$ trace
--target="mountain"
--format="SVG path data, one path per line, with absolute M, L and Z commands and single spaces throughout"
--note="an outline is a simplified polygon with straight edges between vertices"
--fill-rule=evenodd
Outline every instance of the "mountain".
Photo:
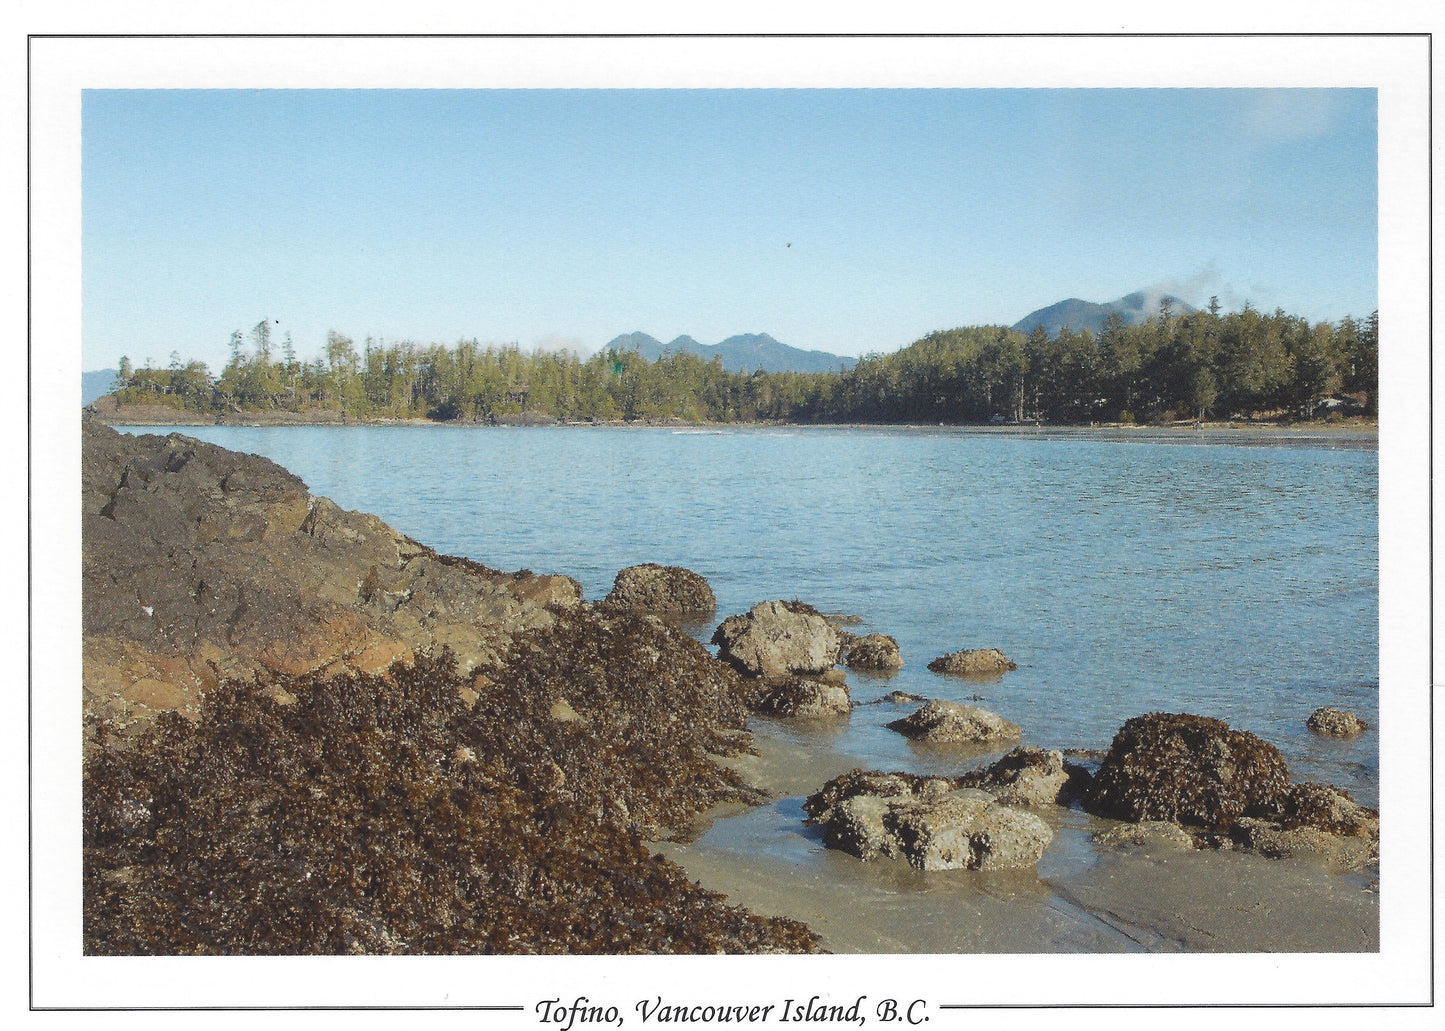
M 88 406 L 102 396 L 112 391 L 119 371 L 114 369 L 106 369 L 86 372 L 82 371 L 81 397 L 81 403 L 82 407 Z
M 688 352 L 708 361 L 716 355 L 720 357 L 724 368 L 730 372 L 770 371 L 775 372 L 835 372 L 840 368 L 850 368 L 858 359 L 814 350 L 804 350 L 783 344 L 767 334 L 742 334 L 733 336 L 714 345 L 703 345 L 688 335 L 679 336 L 666 345 L 645 333 L 634 332 L 616 337 L 606 345 L 607 349 L 636 352 L 649 361 L 655 361 L 665 353 Z
M 1097 303 L 1071 298 L 1034 311 L 1015 324 L 1012 328 L 1028 335 L 1040 324 L 1052 338 L 1065 326 L 1076 332 L 1086 329 L 1097 336 L 1108 314 L 1118 312 L 1127 324 L 1138 324 L 1158 314 L 1161 302 L 1168 299 L 1175 314 L 1188 314 L 1198 310 L 1179 298 L 1156 291 L 1140 290 L 1108 303 Z

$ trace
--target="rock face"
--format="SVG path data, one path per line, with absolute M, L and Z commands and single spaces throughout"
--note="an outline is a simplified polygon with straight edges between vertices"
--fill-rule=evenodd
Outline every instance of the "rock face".
M 756 605 L 745 614 L 729 616 L 715 630 L 710 642 L 719 646 L 718 657 L 728 662 L 748 676 L 780 679 L 795 674 L 823 673 L 836 663 L 839 649 L 838 633 L 817 610 L 800 602 L 769 601 Z
M 450 648 L 462 669 L 500 664 L 518 633 L 552 624 L 555 611 L 574 609 L 581 601 L 580 585 L 566 577 L 503 573 L 463 559 L 443 556 L 395 531 L 373 516 L 344 511 L 325 498 L 311 498 L 302 480 L 267 460 L 179 436 L 124 436 L 86 417 L 82 437 L 82 602 L 85 711 L 127 724 L 170 709 L 194 718 L 202 695 L 225 677 L 297 676 L 330 668 L 378 673 L 396 662 Z
M 846 684 L 829 683 L 815 678 L 796 676 L 777 682 L 765 682 L 752 693 L 747 704 L 755 712 L 774 717 L 804 719 L 822 719 L 848 715 L 852 708 L 850 693 Z
M 887 727 L 914 739 L 940 744 L 975 743 L 1014 740 L 1021 738 L 1021 728 L 991 712 L 976 707 L 950 701 L 930 700 L 924 706 L 908 717 L 888 723 Z
M 1349 738 L 1357 736 L 1367 729 L 1367 724 L 1352 712 L 1330 707 L 1320 707 L 1313 711 L 1307 720 L 1307 726 L 1313 732 L 1320 735 L 1341 738 Z
M 803 804 L 810 823 L 824 826 L 824 846 L 845 851 L 864 860 L 901 857 L 920 870 L 1025 868 L 1035 865 L 1054 835 L 1048 825 L 1034 815 L 1011 808 L 984 791 L 960 787 L 955 779 L 855 770 L 830 781 Z
M 1176 821 L 1212 830 L 1227 829 L 1236 819 L 1282 813 L 1289 788 L 1289 772 L 1277 749 L 1248 732 L 1234 730 L 1221 720 L 1185 714 L 1153 713 L 1129 719 L 1120 729 L 1085 794 L 1084 807 L 1094 814 L 1135 822 L 1147 820 Z
M 1006 657 L 998 649 L 986 648 L 947 653 L 931 661 L 927 668 L 934 672 L 964 676 L 990 676 L 1017 669 L 1017 664 Z
M 1032 746 L 1020 746 L 986 768 L 964 775 L 960 780 L 964 786 L 981 788 L 995 794 L 1002 803 L 1035 806 L 1054 804 L 1066 805 L 1081 795 L 1090 778 L 1085 768 L 1065 762 L 1061 752 Z
M 853 669 L 879 671 L 889 671 L 901 668 L 903 663 L 897 640 L 891 636 L 878 633 L 873 633 L 860 637 L 849 635 L 846 645 L 846 665 Z
M 716 599 L 710 586 L 702 576 L 682 567 L 645 563 L 624 568 L 617 573 L 613 587 L 602 603 L 607 606 L 674 616 L 712 613 L 716 608 Z

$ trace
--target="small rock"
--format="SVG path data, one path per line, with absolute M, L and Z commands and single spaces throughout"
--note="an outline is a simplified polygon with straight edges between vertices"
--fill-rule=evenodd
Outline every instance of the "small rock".
M 1080 795 L 1090 776 L 1082 767 L 1064 761 L 1062 752 L 1031 746 L 1020 746 L 986 768 L 965 775 L 961 780 L 965 786 L 981 788 L 997 795 L 1001 803 L 1029 805 L 1067 804 Z
M 1341 738 L 1355 737 L 1367 729 L 1367 724 L 1352 712 L 1330 707 L 1320 707 L 1313 711 L 1307 720 L 1307 727 L 1313 732 L 1320 735 Z
M 839 685 L 812 678 L 791 677 L 786 680 L 765 687 L 750 700 L 749 707 L 759 713 L 772 716 L 801 719 L 817 719 L 849 714 L 852 708 L 849 690 L 845 684 Z
M 1132 848 L 1184 850 L 1194 849 L 1195 843 L 1191 835 L 1176 823 L 1168 821 L 1144 821 L 1136 824 L 1122 824 L 1094 835 L 1093 840 L 1101 846 L 1113 848 Z
M 854 638 L 847 646 L 846 663 L 850 668 L 862 670 L 878 670 L 883 671 L 900 669 L 903 664 L 897 640 L 891 636 L 878 633 L 874 633 Z
M 673 615 L 712 613 L 716 608 L 715 595 L 705 578 L 683 567 L 645 563 L 627 567 L 617 573 L 612 590 L 602 602 L 606 606 Z
M 1021 728 L 995 714 L 976 707 L 948 701 L 931 700 L 910 716 L 888 723 L 887 727 L 913 739 L 937 743 L 978 743 L 1009 740 L 1021 738 Z
M 1017 664 L 1005 656 L 998 649 L 986 648 L 960 651 L 943 655 L 930 662 L 927 668 L 934 672 L 965 676 L 988 676 L 1018 669 Z
M 1050 827 L 1037 816 L 998 803 L 986 792 L 965 788 L 936 801 L 898 803 L 891 805 L 883 821 L 885 829 L 898 840 L 897 849 L 912 865 L 921 870 L 967 869 L 992 870 L 1034 867 L 1054 835 Z

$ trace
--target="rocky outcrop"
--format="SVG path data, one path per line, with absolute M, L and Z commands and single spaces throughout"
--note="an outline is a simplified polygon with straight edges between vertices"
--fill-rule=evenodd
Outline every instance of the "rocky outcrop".
M 839 649 L 839 634 L 817 610 L 801 602 L 771 601 L 757 604 L 746 613 L 727 617 L 715 630 L 711 642 L 719 647 L 718 657 L 734 666 L 747 676 L 780 679 L 796 674 L 824 673 L 835 665 Z
M 1020 739 L 1022 729 L 994 713 L 970 705 L 935 699 L 927 702 L 910 716 L 888 723 L 887 727 L 913 739 L 939 744 L 976 744 Z
M 1352 712 L 1330 707 L 1320 707 L 1313 711 L 1307 720 L 1307 727 L 1314 733 L 1324 736 L 1343 738 L 1354 738 L 1367 729 L 1367 724 Z
M 449 648 L 462 670 L 502 663 L 517 634 L 552 624 L 556 612 L 575 608 L 581 601 L 580 586 L 566 577 L 500 572 L 476 563 L 438 554 L 368 515 L 344 511 L 327 499 L 310 497 L 302 480 L 264 458 L 240 454 L 183 436 L 127 436 L 86 417 L 82 437 L 82 595 L 84 710 L 122 727 L 170 709 L 195 718 L 203 694 L 225 678 L 295 676 L 341 668 L 369 674 Z
M 1067 805 L 1081 795 L 1089 780 L 1089 774 L 1083 767 L 1064 761 L 1062 752 L 1033 746 L 1020 746 L 987 767 L 964 775 L 960 780 L 964 786 L 980 788 L 996 795 L 1001 803 L 1034 806 L 1056 804 Z
M 1019 668 L 998 649 L 986 648 L 959 651 L 945 654 L 931 661 L 927 667 L 930 671 L 953 675 L 974 677 L 998 675 Z
M 711 614 L 716 608 L 716 599 L 708 582 L 700 575 L 682 567 L 645 563 L 624 568 L 617 573 L 613 587 L 602 603 L 606 606 L 673 616 Z
M 803 804 L 810 823 L 824 826 L 824 844 L 864 859 L 902 858 L 920 870 L 1025 868 L 1035 865 L 1054 835 L 1048 825 L 1034 815 L 1011 808 L 987 792 L 971 788 L 959 788 L 956 779 L 855 770 L 830 781 Z
M 766 680 L 749 693 L 747 705 L 753 711 L 770 717 L 800 719 L 825 719 L 848 715 L 853 708 L 847 683 L 832 683 L 816 678 L 795 676 L 776 682 Z
M 1159 820 L 1176 821 L 1211 830 L 1226 829 L 1240 817 L 1266 816 L 1282 812 L 1289 789 L 1288 769 L 1277 749 L 1250 733 L 1231 729 L 1224 721 L 1187 714 L 1153 713 L 1129 719 L 1119 730 L 1084 796 L 1085 809 L 1095 814 L 1130 821 Z
M 843 652 L 845 664 L 851 669 L 874 671 L 892 671 L 902 668 L 903 662 L 897 640 L 892 636 L 879 633 L 872 633 L 861 637 L 848 634 Z

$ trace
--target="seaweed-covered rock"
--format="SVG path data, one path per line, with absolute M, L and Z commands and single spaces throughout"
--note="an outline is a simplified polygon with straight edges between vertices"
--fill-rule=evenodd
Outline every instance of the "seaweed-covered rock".
M 710 585 L 701 575 L 682 567 L 645 563 L 624 568 L 617 573 L 611 590 L 604 600 L 605 605 L 672 616 L 712 613 L 716 607 L 716 600 Z
M 1268 816 L 1283 811 L 1289 787 L 1289 772 L 1277 749 L 1249 732 L 1234 730 L 1221 720 L 1187 714 L 1149 713 L 1124 722 L 1084 796 L 1085 809 L 1095 814 L 1129 821 L 1158 820 L 1178 821 L 1211 830 L 1225 829 L 1241 817 Z
M 720 646 L 718 656 L 749 676 L 781 678 L 794 674 L 823 673 L 836 664 L 839 648 L 839 638 L 836 629 L 815 609 L 801 602 L 771 601 L 757 604 L 746 613 L 727 617 L 715 630 L 710 643 Z
M 804 719 L 821 719 L 848 715 L 852 708 L 849 689 L 846 684 L 830 683 L 814 678 L 796 676 L 777 682 L 767 682 L 749 695 L 748 706 L 755 712 L 773 717 Z
M 945 654 L 931 661 L 927 668 L 934 672 L 963 676 L 991 676 L 1018 669 L 1017 664 L 1008 658 L 998 649 L 986 648 L 966 650 Z
M 657 829 L 684 835 L 694 815 L 720 800 L 756 801 L 755 794 L 709 757 L 747 747 L 735 675 L 684 634 L 654 618 L 610 617 L 583 610 L 521 639 L 515 659 L 486 680 L 469 705 L 450 657 L 394 667 L 386 677 L 358 674 L 277 678 L 289 701 L 258 685 L 225 680 L 209 694 L 194 724 L 168 713 L 117 749 L 101 719 L 84 769 L 84 949 L 87 954 L 546 953 L 815 951 L 819 940 L 798 922 L 759 918 L 694 884 L 678 866 L 650 853 L 641 832 Z M 563 703 L 577 718 L 557 719 Z
M 892 636 L 879 633 L 873 633 L 859 637 L 853 635 L 846 645 L 846 664 L 851 668 L 861 670 L 888 671 L 899 669 L 903 664 L 897 640 Z
M 1020 746 L 987 767 L 964 775 L 960 780 L 963 785 L 987 790 L 998 796 L 1000 802 L 1035 806 L 1051 804 L 1068 804 L 1081 794 L 1090 777 L 1084 768 L 1064 761 L 1062 752 L 1031 746 Z
M 1320 707 L 1313 711 L 1307 720 L 1307 728 L 1318 735 L 1342 738 L 1355 737 L 1367 729 L 1367 724 L 1352 712 L 1330 707 Z
M 1240 818 L 1229 829 L 1231 845 L 1273 857 L 1312 855 L 1344 867 L 1356 868 L 1379 860 L 1379 814 L 1357 804 L 1346 792 L 1328 785 L 1301 783 L 1290 787 L 1282 815 L 1265 818 Z
M 1020 739 L 1022 729 L 994 713 L 976 707 L 937 699 L 926 702 L 924 706 L 908 717 L 888 723 L 887 727 L 913 739 L 942 744 L 963 743 L 983 743 Z

